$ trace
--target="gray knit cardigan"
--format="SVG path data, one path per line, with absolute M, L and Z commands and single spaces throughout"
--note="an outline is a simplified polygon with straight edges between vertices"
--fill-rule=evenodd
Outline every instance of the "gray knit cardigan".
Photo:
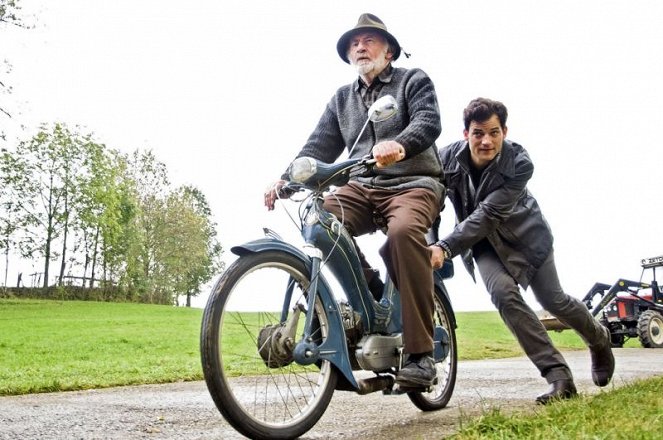
M 433 83 L 429 77 L 420 69 L 394 68 L 390 82 L 384 84 L 379 96 L 392 95 L 398 103 L 398 114 L 385 121 L 375 123 L 371 121 L 353 151 L 352 157 L 362 157 L 370 154 L 372 148 L 376 143 L 387 140 L 394 140 L 402 144 L 406 153 L 405 159 L 390 166 L 382 168 L 375 168 L 367 175 L 355 179 L 360 182 L 373 187 L 393 189 L 402 189 L 418 187 L 430 188 L 442 199 L 444 192 L 442 167 L 435 142 L 441 132 L 441 125 L 439 109 Z M 344 149 L 350 150 L 367 118 L 367 109 L 360 94 L 357 81 L 338 89 L 326 107 L 316 127 L 297 157 L 308 156 L 327 163 L 333 163 L 342 153 Z

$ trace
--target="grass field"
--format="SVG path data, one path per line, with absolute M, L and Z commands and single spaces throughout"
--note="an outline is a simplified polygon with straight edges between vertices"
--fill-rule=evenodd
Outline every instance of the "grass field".
M 68 301 L 0 299 L 0 395 L 96 388 L 120 385 L 202 379 L 199 350 L 199 336 L 202 310 L 198 309 L 142 304 Z M 507 357 L 521 355 L 522 351 L 495 312 L 467 312 L 457 314 L 459 358 L 463 360 Z M 578 336 L 572 332 L 550 333 L 557 346 L 562 349 L 582 349 L 584 345 Z
M 17 394 L 52 391 L 84 389 L 120 385 L 202 379 L 198 346 L 198 337 L 202 310 L 165 306 L 122 303 L 0 299 L 0 394 Z
M 83 389 L 132 384 L 155 383 L 202 379 L 198 342 L 202 310 L 151 305 L 91 302 L 0 299 L 0 395 Z M 459 440 L 528 438 L 539 439 L 658 439 L 663 431 L 663 419 L 659 410 L 663 405 L 663 376 L 636 383 L 596 396 L 586 396 L 558 405 L 548 405 L 528 414 L 504 414 L 498 409 L 489 409 L 478 419 L 465 420 L 458 434 L 452 438 Z M 521 350 L 495 312 L 457 313 L 459 327 L 457 333 L 460 359 L 496 358 L 521 355 Z M 584 349 L 584 344 L 573 332 L 550 333 L 557 346 L 562 349 Z M 639 346 L 638 342 L 631 340 L 626 346 Z

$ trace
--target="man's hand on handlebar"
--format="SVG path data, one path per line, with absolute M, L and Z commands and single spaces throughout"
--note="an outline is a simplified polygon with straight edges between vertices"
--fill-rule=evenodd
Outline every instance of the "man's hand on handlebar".
M 264 197 L 264 203 L 269 211 L 273 210 L 277 199 L 289 198 L 292 193 L 288 191 L 284 191 L 282 190 L 284 186 L 287 182 L 284 180 L 278 180 L 271 185 L 265 190 Z
M 405 158 L 405 151 L 403 146 L 399 143 L 395 141 L 384 141 L 375 145 L 372 149 L 372 156 L 377 160 L 376 166 L 379 168 L 388 166 Z

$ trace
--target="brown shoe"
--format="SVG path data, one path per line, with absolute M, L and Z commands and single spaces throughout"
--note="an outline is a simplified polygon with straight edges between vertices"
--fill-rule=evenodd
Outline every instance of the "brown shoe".
M 553 401 L 569 399 L 577 396 L 577 390 L 572 380 L 568 379 L 562 379 L 553 382 L 549 391 L 537 397 L 535 401 L 539 404 L 545 405 Z
M 607 328 L 603 327 L 606 334 L 606 341 L 603 347 L 596 349 L 590 349 L 590 352 L 592 364 L 592 378 L 595 385 L 602 387 L 606 386 L 610 381 L 614 372 L 615 366 L 615 362 L 611 347 L 610 337 L 610 333 Z

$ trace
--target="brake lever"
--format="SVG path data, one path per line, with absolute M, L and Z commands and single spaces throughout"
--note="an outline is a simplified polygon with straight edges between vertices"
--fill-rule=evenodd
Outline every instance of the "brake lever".
M 351 170 L 350 175 L 351 177 L 360 176 L 366 173 L 372 169 L 377 164 L 377 160 L 371 156 L 367 155 L 362 158 L 360 162 L 358 162 L 353 170 Z
M 291 182 L 287 182 L 279 188 L 278 193 L 279 198 L 288 198 L 294 194 L 302 190 L 302 186 L 299 184 Z

